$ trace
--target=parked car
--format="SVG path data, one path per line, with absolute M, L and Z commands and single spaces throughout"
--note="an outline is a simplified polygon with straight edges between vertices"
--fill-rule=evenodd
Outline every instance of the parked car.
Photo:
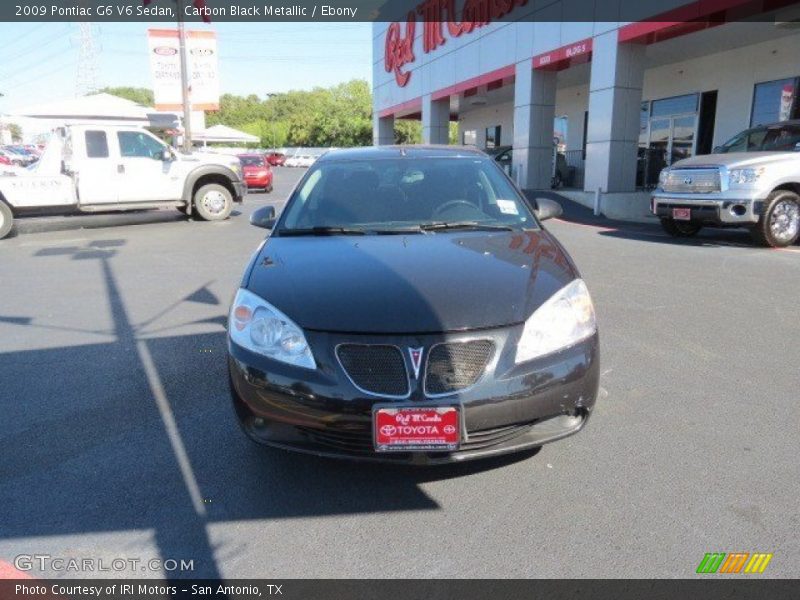
M 32 214 L 66 214 L 151 209 L 165 207 L 177 207 L 188 214 L 195 213 L 201 219 L 213 221 L 229 218 L 234 202 L 242 202 L 246 191 L 241 165 L 235 157 L 205 154 L 184 155 L 176 152 L 155 136 L 142 128 L 93 125 L 74 125 L 63 128 L 63 134 L 50 142 L 59 145 L 52 150 L 61 154 L 61 160 L 44 160 L 27 169 L 0 173 L 0 240 L 10 232 L 13 219 Z
M 7 145 L 6 150 L 15 154 L 20 157 L 24 163 L 23 167 L 24 166 L 28 166 L 36 162 L 39 158 L 39 154 L 33 152 L 24 146 L 20 145 Z
M 229 312 L 228 345 L 232 403 L 245 434 L 257 443 L 326 456 L 419 463 L 452 462 L 531 449 L 578 432 L 586 423 L 598 394 L 599 372 L 598 335 L 591 297 L 570 257 L 539 221 L 561 214 L 558 204 L 542 199 L 534 207 L 491 159 L 477 149 L 403 146 L 350 149 L 325 153 L 303 176 L 276 223 L 274 206 L 255 210 L 250 222 L 272 231 L 250 261 Z
M 0 165 L 12 165 L 13 163 L 10 158 L 3 154 L 1 150 L 0 151 Z
M 307 168 L 312 166 L 317 159 L 317 157 L 311 155 L 305 154 L 297 157 L 297 162 L 296 166 L 298 167 Z
M 286 161 L 286 155 L 282 153 L 278 152 L 270 152 L 266 154 L 266 159 L 270 166 L 283 166 Z
M 800 119 L 756 127 L 743 131 L 715 150 L 713 154 L 697 156 L 678 161 L 661 171 L 658 186 L 651 199 L 651 210 L 660 219 L 664 230 L 674 237 L 688 237 L 696 235 L 704 226 L 725 227 L 747 227 L 758 244 L 773 247 L 783 247 L 795 243 L 800 235 Z
M 28 166 L 34 162 L 29 156 L 23 155 L 13 151 L 7 146 L 0 148 L 0 156 L 2 156 L 9 160 L 12 165 L 23 167 Z
M 293 155 L 287 158 L 286 158 L 284 162 L 284 166 L 289 167 L 297 167 L 298 163 L 299 155 Z
M 263 155 L 259 154 L 240 154 L 238 157 L 242 165 L 244 178 L 248 190 L 261 190 L 268 193 L 272 191 L 273 187 L 273 173 L 269 165 Z

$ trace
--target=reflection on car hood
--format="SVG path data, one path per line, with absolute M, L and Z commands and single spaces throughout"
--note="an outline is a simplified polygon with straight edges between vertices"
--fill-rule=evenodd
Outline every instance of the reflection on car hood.
M 576 270 L 564 251 L 546 231 L 470 232 L 377 236 L 274 237 L 266 241 L 255 263 L 247 284 L 248 289 L 273 304 L 304 329 L 357 333 L 428 333 L 494 327 L 520 323 L 555 292 L 577 276 Z

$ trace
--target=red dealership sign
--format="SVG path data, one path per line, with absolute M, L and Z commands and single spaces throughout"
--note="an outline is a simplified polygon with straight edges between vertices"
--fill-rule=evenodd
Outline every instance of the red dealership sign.
M 428 53 L 445 44 L 446 40 L 444 33 L 445 26 L 449 36 L 456 38 L 466 33 L 470 33 L 506 15 L 517 7 L 527 4 L 527 0 L 465 0 L 461 13 L 461 21 L 457 20 L 455 4 L 457 0 L 425 0 L 416 6 L 416 13 L 420 15 L 423 25 L 423 52 Z M 408 13 L 404 34 L 401 28 L 401 24 L 396 22 L 391 24 L 386 32 L 384 61 L 386 72 L 393 72 L 398 85 L 402 87 L 408 83 L 411 73 L 403 70 L 404 66 L 415 61 L 413 46 L 416 21 L 416 15 L 413 11 Z

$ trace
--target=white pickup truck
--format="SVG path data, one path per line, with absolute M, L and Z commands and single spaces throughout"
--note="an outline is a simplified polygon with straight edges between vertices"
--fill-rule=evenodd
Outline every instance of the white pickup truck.
M 10 232 L 15 218 L 31 215 L 69 214 L 150 209 L 173 206 L 208 221 L 227 219 L 235 202 L 241 202 L 246 194 L 241 165 L 236 157 L 205 154 L 180 154 L 143 128 L 88 125 L 70 125 L 59 130 L 53 135 L 40 160 L 30 168 L 0 167 L 0 240 Z
M 653 194 L 650 210 L 660 218 L 663 227 L 671 235 L 677 237 L 690 237 L 698 233 L 703 226 L 726 227 L 748 227 L 757 243 L 773 247 L 783 247 L 795 243 L 800 237 L 800 119 L 755 127 L 740 133 L 708 155 L 697 156 L 679 161 L 661 172 L 658 187 Z

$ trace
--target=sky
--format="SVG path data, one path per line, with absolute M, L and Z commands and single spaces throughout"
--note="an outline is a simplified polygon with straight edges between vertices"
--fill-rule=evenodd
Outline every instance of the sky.
M 211 25 L 193 24 L 186 29 L 212 29 L 217 31 L 221 93 L 255 94 L 262 98 L 269 93 L 331 85 L 355 78 L 371 80 L 371 23 L 212 23 Z M 16 111 L 25 107 L 75 96 L 79 49 L 79 25 L 75 23 L 1 23 L 0 37 L 3 41 L 0 60 L 0 113 Z M 97 87 L 116 86 L 151 87 L 146 36 L 147 28 L 172 27 L 173 23 L 104 23 L 91 25 L 97 51 Z

